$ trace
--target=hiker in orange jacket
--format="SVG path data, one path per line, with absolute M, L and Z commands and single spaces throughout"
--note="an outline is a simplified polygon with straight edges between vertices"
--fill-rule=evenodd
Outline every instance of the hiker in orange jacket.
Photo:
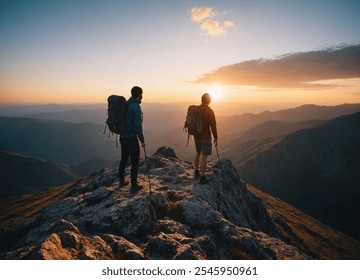
M 211 101 L 211 97 L 208 93 L 204 93 L 201 98 L 201 104 L 200 106 L 203 110 L 203 132 L 199 135 L 194 136 L 195 140 L 196 155 L 194 160 L 195 170 L 195 177 L 198 178 L 200 177 L 199 184 L 207 184 L 210 180 L 206 178 L 207 155 L 208 156 L 212 154 L 212 135 L 214 139 L 214 146 L 217 147 L 218 141 L 218 136 L 217 131 L 216 120 L 214 112 L 209 106 Z M 199 170 L 199 164 L 200 166 L 200 173 Z M 199 160 L 201 155 L 201 161 Z

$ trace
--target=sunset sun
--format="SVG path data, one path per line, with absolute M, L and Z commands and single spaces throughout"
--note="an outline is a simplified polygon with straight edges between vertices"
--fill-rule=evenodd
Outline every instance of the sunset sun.
M 213 101 L 220 101 L 224 99 L 225 95 L 225 90 L 222 86 L 216 85 L 212 86 L 211 87 L 209 90 L 209 94 L 211 95 Z

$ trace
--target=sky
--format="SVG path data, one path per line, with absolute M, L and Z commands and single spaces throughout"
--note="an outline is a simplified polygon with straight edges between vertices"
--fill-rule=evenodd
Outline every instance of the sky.
M 141 86 L 144 91 L 143 102 L 198 102 L 203 92 L 209 92 L 216 102 L 239 102 L 253 104 L 286 104 L 297 105 L 313 103 L 321 105 L 329 105 L 360 102 L 360 1 L 356 0 L 221 0 L 213 1 L 131 0 L 127 1 L 103 0 L 0 0 L 0 103 L 91 103 L 104 102 L 109 94 L 129 95 L 131 87 L 135 85 Z

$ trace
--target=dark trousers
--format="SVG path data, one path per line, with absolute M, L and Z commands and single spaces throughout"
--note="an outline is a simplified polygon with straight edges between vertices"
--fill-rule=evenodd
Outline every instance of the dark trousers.
M 119 166 L 119 179 L 120 181 L 124 181 L 125 177 L 125 168 L 128 161 L 129 156 L 131 160 L 131 185 L 136 185 L 137 183 L 137 178 L 139 162 L 140 150 L 139 143 L 137 138 L 129 138 L 131 139 L 124 138 L 120 138 L 121 148 L 122 157 Z

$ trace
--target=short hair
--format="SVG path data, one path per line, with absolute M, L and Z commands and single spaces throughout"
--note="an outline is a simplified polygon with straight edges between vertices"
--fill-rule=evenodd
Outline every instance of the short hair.
M 139 86 L 134 86 L 131 90 L 131 95 L 136 98 L 140 96 L 143 92 L 142 88 L 138 87 Z
M 201 98 L 201 102 L 209 104 L 211 101 L 211 97 L 208 93 L 204 93 L 206 94 L 203 94 Z

